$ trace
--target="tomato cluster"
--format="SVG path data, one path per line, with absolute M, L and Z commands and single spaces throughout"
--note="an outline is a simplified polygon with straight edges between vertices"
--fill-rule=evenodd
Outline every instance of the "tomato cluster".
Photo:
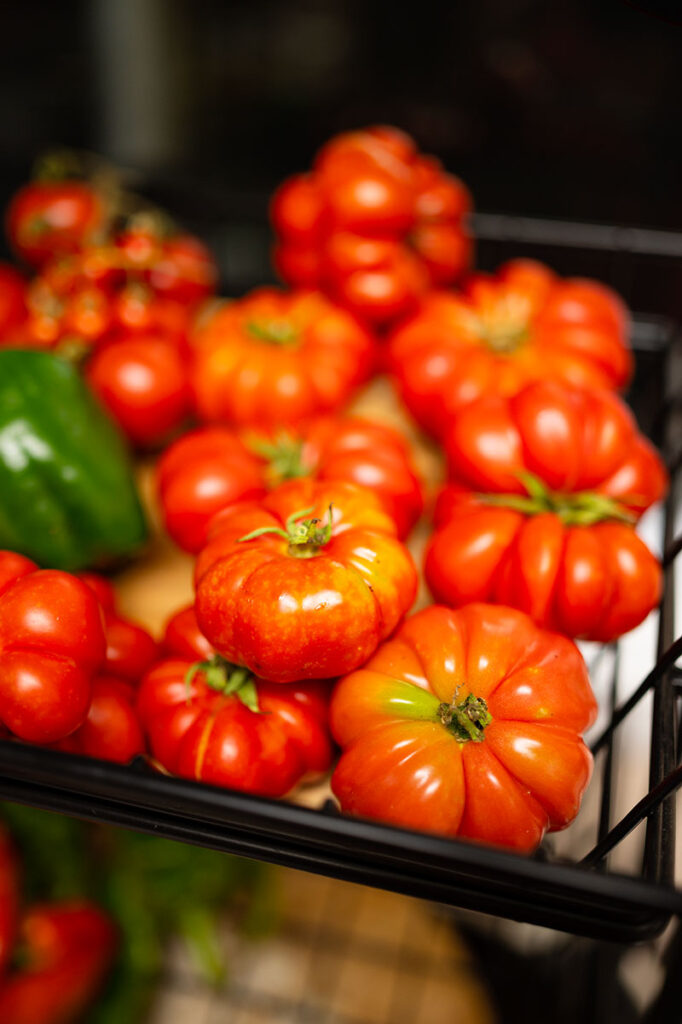
M 332 737 L 341 749 L 330 783 L 343 812 L 527 851 L 575 817 L 592 768 L 582 736 L 597 712 L 585 665 L 574 638 L 609 642 L 640 623 L 661 597 L 661 565 L 636 533 L 637 519 L 667 491 L 666 469 L 617 393 L 632 377 L 628 313 L 618 296 L 599 282 L 560 278 L 539 263 L 515 259 L 492 275 L 467 272 L 473 247 L 466 226 L 468 191 L 398 130 L 377 127 L 339 136 L 320 150 L 311 173 L 287 180 L 272 200 L 276 266 L 293 291 L 268 288 L 197 310 L 214 285 L 213 263 L 199 242 L 185 235 L 160 236 L 142 219 L 113 232 L 105 201 L 78 188 L 19 194 L 9 213 L 10 233 L 17 251 L 39 271 L 27 289 L 11 269 L 0 272 L 0 331 L 5 341 L 86 348 L 85 377 L 136 445 L 156 445 L 193 418 L 195 428 L 174 439 L 157 462 L 157 497 L 166 531 L 194 560 L 195 602 L 170 617 L 161 644 L 117 612 L 111 584 L 88 572 L 78 580 L 7 552 L 0 559 L 0 721 L 13 737 L 125 763 L 142 753 L 160 770 L 273 798 L 327 772 L 334 762 Z M 394 426 L 343 413 L 355 392 L 383 363 L 409 413 L 434 438 L 448 468 L 424 562 L 424 579 L 438 603 L 407 617 L 418 591 L 419 573 L 404 541 L 421 516 L 428 498 L 405 437 Z M 380 333 L 392 328 L 382 354 Z
M 283 280 L 296 287 L 319 288 L 372 324 L 383 327 L 409 312 L 429 288 L 453 283 L 469 268 L 473 243 L 464 218 L 471 208 L 470 194 L 461 181 L 443 171 L 438 159 L 418 153 L 412 138 L 392 128 L 378 127 L 336 136 L 317 153 L 311 172 L 290 178 L 275 192 L 270 215 L 278 238 L 273 261 Z

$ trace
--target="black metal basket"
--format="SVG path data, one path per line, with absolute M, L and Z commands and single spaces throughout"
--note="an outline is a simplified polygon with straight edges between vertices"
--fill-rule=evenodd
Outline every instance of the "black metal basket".
M 10 742 L 0 742 L 0 796 L 5 799 L 434 900 L 446 904 L 598 938 L 631 941 L 659 935 L 673 914 L 682 913 L 682 892 L 674 888 L 674 792 L 682 782 L 682 767 L 678 766 L 677 688 L 682 676 L 675 663 L 682 655 L 682 636 L 676 636 L 674 618 L 675 561 L 682 547 L 674 532 L 675 513 L 680 508 L 682 433 L 682 345 L 675 326 L 677 296 L 682 295 L 682 236 L 668 233 L 486 214 L 476 215 L 480 266 L 489 267 L 518 254 L 543 259 L 562 273 L 597 277 L 617 287 L 633 308 L 645 311 L 635 317 L 633 340 L 638 367 L 630 398 L 641 425 L 662 448 L 671 470 L 672 490 L 664 511 L 664 594 L 658 619 L 657 656 L 649 672 L 624 703 L 617 703 L 618 651 L 608 652 L 611 665 L 607 699 L 611 719 L 593 744 L 597 764 L 591 786 L 599 795 L 589 850 L 579 857 L 559 857 L 548 842 L 532 857 L 338 816 L 330 807 L 314 810 L 151 773 L 142 761 L 129 768 Z M 648 693 L 652 693 L 648 793 L 615 822 L 611 797 L 625 753 L 618 745 L 619 731 Z M 638 870 L 629 875 L 610 868 L 610 854 L 639 826 L 646 831 Z

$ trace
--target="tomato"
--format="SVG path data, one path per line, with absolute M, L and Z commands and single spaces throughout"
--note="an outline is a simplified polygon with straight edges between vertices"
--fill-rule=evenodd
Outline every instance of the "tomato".
M 539 624 L 582 639 L 610 641 L 638 625 L 658 603 L 661 591 L 661 565 L 633 530 L 636 518 L 665 492 L 667 479 L 663 464 L 651 445 L 639 435 L 628 409 L 613 393 L 577 391 L 551 381 L 528 386 L 514 398 L 486 397 L 467 406 L 456 419 L 446 442 L 453 483 L 440 495 L 436 512 L 437 529 L 426 550 L 425 580 L 437 600 L 457 607 L 473 600 L 493 600 L 523 609 Z
M 124 764 L 128 763 L 145 749 L 145 741 L 135 708 L 136 692 L 130 682 L 114 676 L 99 675 L 92 682 L 92 698 L 85 722 L 73 733 L 57 745 L 61 750 Z
M 19 865 L 13 844 L 7 831 L 0 824 L 0 982 L 11 957 L 18 921 L 19 899 Z
M 33 905 L 23 916 L 20 934 L 21 966 L 0 985 L 0 1020 L 13 1024 L 69 1024 L 84 1012 L 99 990 L 113 962 L 117 941 L 114 925 L 105 913 L 92 904 L 83 901 Z
M 531 381 L 552 377 L 577 386 L 623 388 L 632 375 L 633 361 L 628 342 L 629 320 L 627 310 L 614 291 L 595 281 L 557 278 L 547 267 L 529 260 L 516 260 L 502 266 L 496 275 L 473 274 L 460 293 L 434 292 L 424 298 L 416 315 L 394 332 L 390 344 L 390 361 L 396 387 L 410 412 L 425 430 L 440 437 L 451 419 L 466 403 L 487 394 L 513 395 Z M 437 234 L 444 229 L 428 227 L 422 237 L 424 259 L 445 260 L 455 251 L 452 239 Z
M 36 181 L 21 188 L 12 199 L 7 212 L 7 231 L 11 244 L 19 256 L 32 266 L 39 267 L 52 257 L 72 253 L 80 249 L 104 223 L 105 211 L 102 201 L 94 188 L 85 182 L 71 181 Z
M 161 336 L 151 335 L 118 340 L 97 350 L 91 358 L 86 368 L 86 377 L 91 387 L 131 441 L 138 446 L 152 446 L 164 440 L 184 419 L 189 412 L 190 396 L 186 370 L 181 356 L 175 347 Z
M 159 498 L 166 528 L 178 545 L 187 551 L 196 552 L 205 544 L 207 524 L 214 513 L 236 501 L 260 498 L 272 487 L 286 480 L 306 476 L 327 480 L 347 480 L 368 487 L 378 496 L 395 522 L 401 538 L 407 535 L 421 514 L 424 503 L 421 483 L 412 465 L 407 445 L 399 433 L 389 426 L 356 417 L 335 418 L 321 417 L 307 422 L 295 431 L 277 432 L 271 438 L 248 431 L 241 437 L 226 428 L 214 427 L 200 429 L 185 435 L 167 449 L 158 465 Z
M 198 416 L 203 421 L 263 428 L 293 424 L 314 414 L 336 410 L 351 398 L 353 391 L 369 376 L 374 360 L 373 338 L 350 314 L 332 304 L 321 294 L 309 292 L 285 293 L 273 288 L 262 288 L 237 301 L 225 304 L 203 323 L 196 333 L 192 380 Z
M 172 615 L 166 623 L 162 644 L 164 654 L 169 656 L 189 659 L 206 661 L 211 659 L 215 652 L 209 642 L 200 631 L 196 616 L 194 605 L 192 604 L 181 609 Z
M 473 604 L 456 611 L 434 605 L 410 617 L 363 668 L 341 679 L 333 693 L 330 711 L 332 733 L 344 751 L 332 777 L 332 788 L 344 812 L 409 828 L 462 837 L 527 852 L 537 847 L 546 830 L 564 829 L 575 817 L 591 774 L 592 758 L 580 736 L 596 718 L 597 707 L 582 657 L 570 639 L 538 629 L 526 615 L 510 608 Z
M 103 576 L 90 572 L 79 573 L 79 577 L 95 593 L 104 613 L 106 642 L 106 651 L 104 669 L 110 675 L 131 683 L 137 683 L 155 660 L 157 660 L 159 652 L 158 646 L 148 631 L 118 613 L 116 605 L 116 595 L 113 585 Z
M 316 157 L 312 172 L 287 179 L 274 194 L 271 205 L 271 219 L 278 239 L 274 252 L 275 267 L 284 281 L 296 287 L 319 288 L 361 318 L 381 328 L 410 313 L 431 286 L 452 283 L 469 268 L 473 244 L 464 220 L 471 206 L 468 190 L 455 178 L 444 173 L 436 160 L 418 155 L 414 142 L 401 131 L 383 126 L 339 135 L 326 144 Z
M 25 301 L 26 283 L 24 279 L 11 265 L 0 262 L 0 344 L 2 344 L 5 336 L 17 328 L 24 321 L 26 310 Z
M 85 719 L 91 699 L 91 679 L 104 660 L 105 640 L 99 604 L 89 587 L 73 576 L 58 570 L 41 570 L 27 573 L 13 580 L 0 570 L 0 579 L 4 580 L 0 594 L 0 719 L 17 737 L 32 742 L 47 743 L 54 742 L 73 732 Z M 3 552 L 0 556 L 0 567 L 6 558 Z M 8 553 L 13 561 L 18 556 Z
M 159 662 L 144 678 L 139 693 L 137 709 L 149 738 L 152 753 L 167 771 L 189 778 L 267 796 L 284 796 L 304 777 L 326 771 L 331 764 L 331 746 L 326 719 L 326 692 L 321 683 L 312 681 L 275 684 L 254 678 L 245 669 L 229 664 L 218 656 L 197 665 L 193 672 L 191 660 L 175 658 Z
M 195 571 L 197 620 L 204 635 L 221 655 L 274 682 L 336 676 L 365 662 L 381 640 L 390 634 L 415 599 L 417 575 L 409 553 L 396 537 L 396 527 L 372 492 L 350 483 L 302 478 L 284 483 L 258 503 L 244 503 L 222 510 L 209 525 L 207 544 L 198 557 Z

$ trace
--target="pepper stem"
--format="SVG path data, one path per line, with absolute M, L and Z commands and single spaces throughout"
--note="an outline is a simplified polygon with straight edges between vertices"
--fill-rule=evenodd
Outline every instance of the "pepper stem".
M 444 702 L 440 704 L 437 710 L 437 716 L 439 720 L 448 730 L 454 734 L 459 743 L 463 743 L 471 741 L 479 743 L 483 741 L 485 728 L 491 723 L 493 717 L 489 714 L 487 703 L 484 698 L 476 697 L 472 694 L 468 694 L 464 701 L 457 703 L 457 692 L 456 690 L 451 703 Z

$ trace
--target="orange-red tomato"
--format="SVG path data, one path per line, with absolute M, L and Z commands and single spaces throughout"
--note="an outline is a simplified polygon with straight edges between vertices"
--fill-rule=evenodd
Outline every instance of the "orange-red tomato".
M 632 415 L 622 401 L 610 391 L 590 392 L 568 388 L 553 381 L 530 385 L 513 398 L 486 397 L 469 405 L 457 416 L 446 441 L 452 484 L 440 495 L 436 511 L 437 529 L 427 548 L 424 574 L 435 599 L 457 607 L 473 600 L 491 600 L 521 608 L 542 625 L 585 639 L 609 641 L 638 625 L 660 600 L 661 565 L 633 530 L 636 518 L 666 492 L 667 476 L 661 460 L 649 442 L 638 434 Z
M 276 682 L 336 676 L 361 665 L 392 631 L 415 599 L 417 575 L 409 553 L 396 536 L 396 527 L 372 492 L 350 483 L 302 478 L 283 484 L 258 503 L 243 503 L 220 511 L 209 526 L 208 542 L 196 562 L 196 611 L 200 628 L 214 648 L 226 658 Z
M 148 736 L 152 753 L 163 767 L 174 774 L 267 796 L 284 796 L 303 778 L 326 771 L 331 764 L 331 744 L 328 730 L 326 688 L 314 681 L 275 684 L 253 677 L 245 670 L 215 657 L 195 665 L 196 671 L 192 672 L 192 661 L 176 657 L 159 662 L 145 676 L 138 695 L 137 710 Z
M 307 476 L 325 480 L 346 480 L 368 487 L 381 499 L 386 510 L 394 520 L 401 538 L 407 535 L 421 514 L 424 503 L 421 483 L 412 464 L 408 447 L 401 435 L 392 427 L 357 417 L 320 417 L 307 422 L 295 430 L 276 431 L 270 436 L 248 431 L 241 435 L 222 427 L 203 428 L 186 434 L 167 449 L 158 464 L 159 498 L 166 528 L 179 547 L 195 553 L 205 544 L 208 522 L 215 513 L 233 502 L 262 497 L 268 490 L 286 480 Z
M 310 292 L 285 293 L 273 288 L 262 288 L 237 301 L 226 303 L 204 322 L 195 333 L 192 380 L 198 417 L 207 422 L 222 422 L 240 426 L 262 428 L 294 424 L 317 413 L 335 411 L 348 401 L 356 388 L 368 377 L 374 362 L 374 344 L 372 336 L 346 311 L 334 305 L 321 294 Z
M 390 362 L 396 386 L 409 411 L 424 429 L 441 437 L 451 419 L 465 404 L 486 394 L 513 395 L 531 381 L 552 377 L 577 386 L 623 388 L 631 376 L 633 363 L 628 340 L 629 315 L 619 296 L 600 282 L 578 279 L 560 279 L 542 264 L 520 259 L 502 266 L 496 275 L 473 274 L 461 292 L 434 292 L 424 298 L 416 315 L 394 332 L 390 345 Z M 433 234 L 428 243 L 438 251 L 443 239 Z
M 467 190 L 460 181 L 443 172 L 437 160 L 418 155 L 413 140 L 394 128 L 377 127 L 340 135 L 328 142 L 316 156 L 312 173 L 291 177 L 273 194 L 270 216 L 278 239 L 274 252 L 275 267 L 283 280 L 296 287 L 319 288 L 364 319 L 382 327 L 411 311 L 431 286 L 452 283 L 469 267 L 473 242 L 464 221 L 472 203 Z
M 592 758 L 580 736 L 595 720 L 597 708 L 583 659 L 571 640 L 537 628 L 526 615 L 508 608 L 475 603 L 457 611 L 434 605 L 407 619 L 395 636 L 382 645 L 364 667 L 341 680 L 334 689 L 330 711 L 332 733 L 344 751 L 332 777 L 332 788 L 344 812 L 407 827 L 529 851 L 538 845 L 546 830 L 564 829 L 575 817 L 591 774 Z
M 93 680 L 91 702 L 85 722 L 73 733 L 57 745 L 58 749 L 123 764 L 127 764 L 145 749 L 145 740 L 135 707 L 136 690 L 127 680 L 107 675 L 100 675 Z

